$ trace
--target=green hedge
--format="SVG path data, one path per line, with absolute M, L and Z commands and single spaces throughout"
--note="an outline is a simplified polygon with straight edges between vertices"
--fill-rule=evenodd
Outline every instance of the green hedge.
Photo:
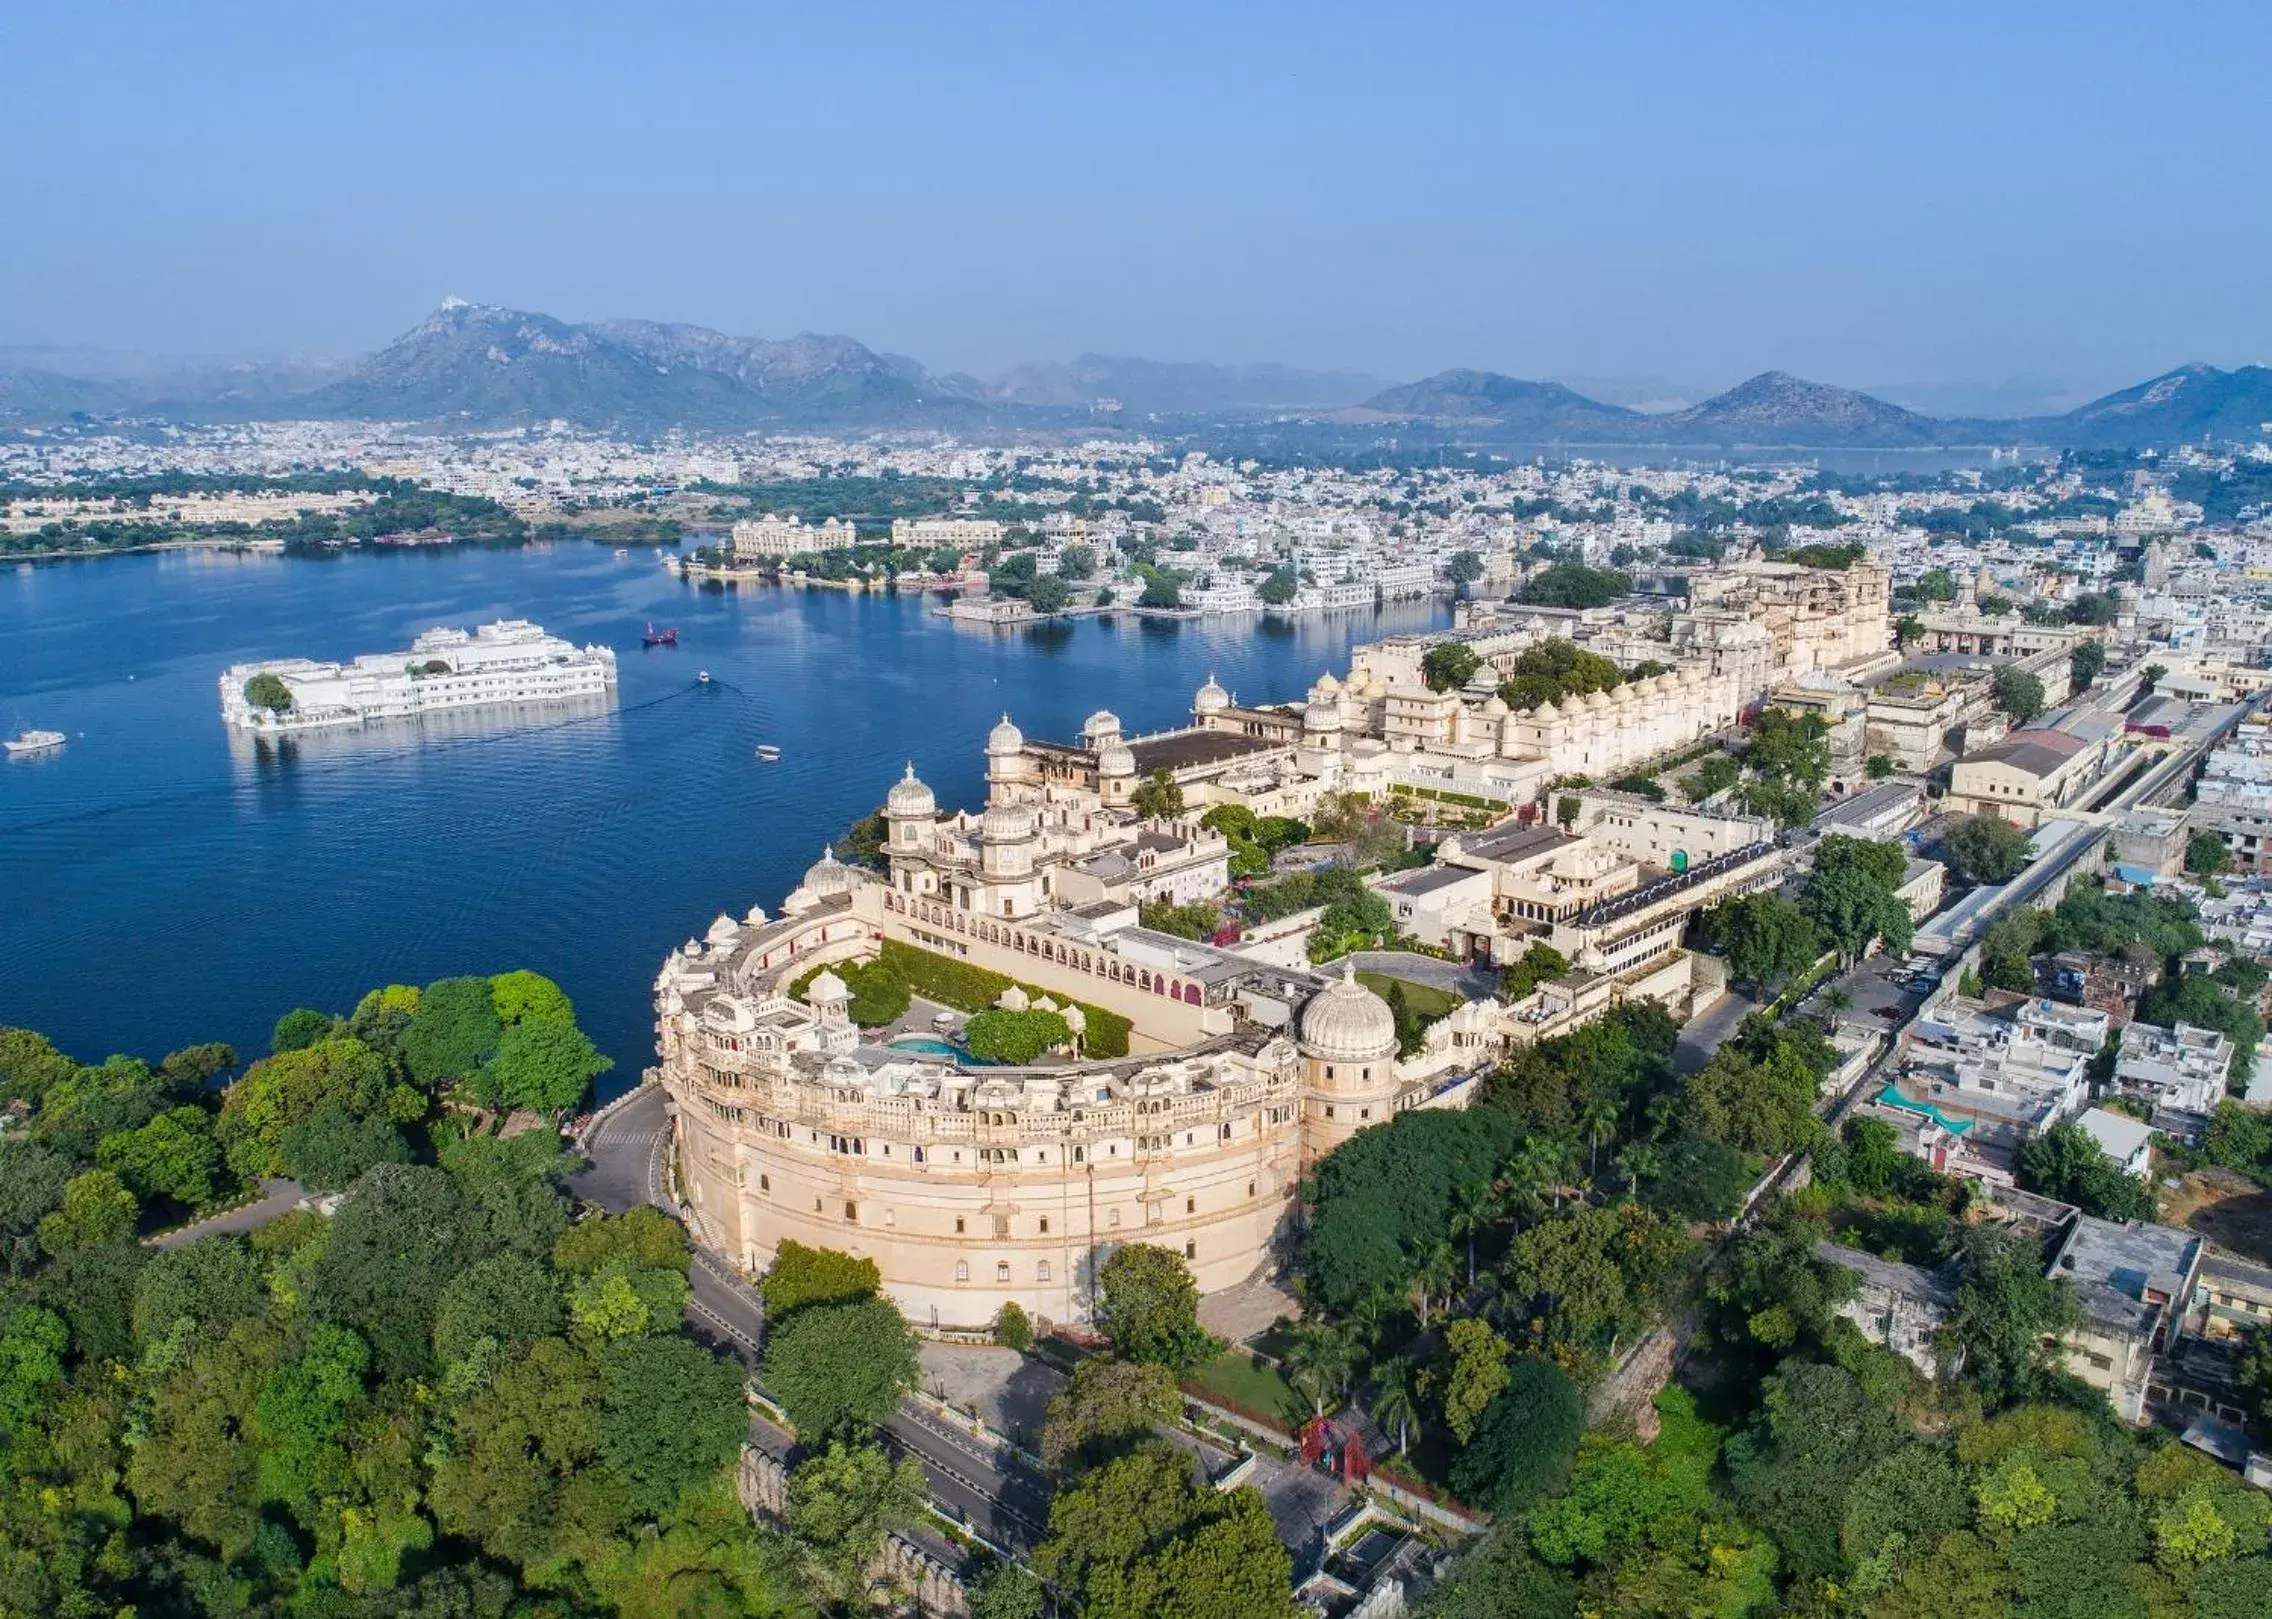
M 1032 997 L 1047 996 L 1065 1005 L 1064 993 L 894 940 L 884 940 L 880 959 L 919 996 L 972 1014 L 992 1009 L 1004 991 L 1016 984 Z M 1128 1055 L 1131 1019 L 1087 1002 L 1075 1001 L 1086 1018 L 1085 1049 L 1089 1056 L 1104 1060 Z
M 1508 806 L 1508 800 L 1489 798 L 1446 790 L 1401 784 L 1393 784 L 1390 789 L 1392 795 L 1413 796 L 1441 803 L 1487 810 L 1505 810 Z

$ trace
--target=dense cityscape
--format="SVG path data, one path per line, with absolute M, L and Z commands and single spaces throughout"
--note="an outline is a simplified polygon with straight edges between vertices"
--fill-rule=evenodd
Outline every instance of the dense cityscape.
M 949 810 L 910 768 L 788 894 L 738 895 L 661 970 L 658 1062 L 596 1114 L 578 1106 L 603 1059 L 540 977 L 388 986 L 348 1010 L 290 1012 L 270 1054 L 201 1106 L 179 1073 L 236 1070 L 228 1047 L 86 1070 L 28 1031 L 7 1036 L 18 1235 L 32 1285 L 12 1321 L 35 1390 L 100 1348 L 105 1242 L 165 1229 L 133 1297 L 288 1262 L 277 1232 L 329 1254 L 514 1191 L 556 1241 L 509 1220 L 462 1286 L 401 1256 L 351 1280 L 309 1348 L 380 1380 L 319 1421 L 385 1421 L 394 1377 L 599 1379 L 600 1467 L 648 1468 L 608 1438 L 610 1377 L 676 1391 L 671 1467 L 689 1490 L 716 1465 L 763 1532 L 718 1588 L 974 1614 L 1112 1610 L 1112 1581 L 1157 1581 L 1151 1612 L 1487 1613 L 1808 1607 L 1836 1585 L 1868 1613 L 1937 1612 L 1952 1578 L 2027 1591 L 2022 1514 L 2062 1523 L 2060 1466 L 2087 1465 L 2144 1528 L 2127 1578 L 2210 1612 L 2263 1529 L 2272 1248 L 2250 1209 L 2272 1169 L 2272 1046 L 2260 1051 L 2272 905 L 2265 795 L 2272 459 L 2264 445 L 2040 456 L 1939 473 L 1847 474 L 1778 460 L 1650 468 L 1569 458 L 1280 468 L 1131 436 L 1064 444 L 423 432 L 371 423 L 21 432 L 3 450 L 9 543 L 25 561 L 104 569 L 106 553 L 606 545 L 664 561 L 690 589 L 890 591 L 996 636 L 1079 615 L 1253 622 L 1448 597 L 1452 628 L 1364 644 L 1292 701 L 1243 702 L 1210 679 L 1179 726 L 1135 734 L 1101 706 L 1070 738 L 1030 739 L 1006 716 L 983 741 L 984 804 Z M 446 1535 L 524 1569 L 567 1556 L 590 1600 L 624 1602 L 647 1553 L 535 1548 L 447 1464 L 377 1554 L 298 1511 L 343 1591 L 385 1589 Z M 397 705 L 563 703 L 616 656 L 507 624 L 420 635 Z M 234 726 L 360 725 L 337 666 L 283 660 L 222 674 Z M 758 1407 L 735 1459 L 696 1391 L 712 1361 L 661 1369 L 681 1309 L 695 1338 L 741 1359 Z M 152 1473 L 137 1498 L 229 1556 L 271 1488 L 170 1509 Z M 1112 1554 L 1083 1525 L 1166 1491 L 1152 1549 Z M 1603 1519 L 1635 1468 L 1665 1494 L 1640 1539 Z M 185 1409 L 133 1465 L 189 1465 Z M 246 1317 L 188 1368 L 253 1352 Z M 1953 1459 L 1916 1422 L 1969 1424 Z M 477 1458 L 485 1407 L 454 1419 Z
M 0 358 L 0 1619 L 2260 1619 L 2272 1587 L 2272 379 L 2263 103 L 2272 14 L 2255 7 L 1540 8 L 599 6 L 222 4 L 12 8 Z

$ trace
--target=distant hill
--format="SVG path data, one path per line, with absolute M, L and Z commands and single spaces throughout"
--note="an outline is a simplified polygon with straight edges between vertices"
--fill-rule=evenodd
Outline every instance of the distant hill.
M 1069 362 L 1034 362 L 1015 367 L 985 384 L 988 396 L 1016 404 L 1048 408 L 1088 410 L 1100 399 L 1112 399 L 1130 414 L 1182 415 L 1242 411 L 1322 409 L 1342 406 L 1381 387 L 1380 379 L 1350 372 L 1312 371 L 1274 364 L 1220 365 L 1203 362 L 1160 362 L 1131 357 L 1085 354 Z
M 1590 399 L 1561 384 L 1520 380 L 1488 372 L 1454 370 L 1371 396 L 1366 407 L 1388 414 L 1447 423 L 1490 424 L 1496 437 L 1514 441 L 1573 439 L 1582 442 L 1725 446 L 1730 445 L 1928 444 L 1940 441 L 1943 425 L 1867 395 L 1769 371 L 1687 409 L 1651 415 Z
M 1771 370 L 1686 408 L 1645 413 L 1562 385 L 1461 368 L 1388 388 L 1359 373 L 1084 354 L 1071 361 L 1025 363 L 991 378 L 934 373 L 913 357 L 876 351 L 849 337 L 807 333 L 772 341 L 683 324 L 627 319 L 583 323 L 452 298 L 387 347 L 350 365 L 308 359 L 231 365 L 179 362 L 118 366 L 87 350 L 0 348 L 0 423 L 58 420 L 77 412 L 196 419 L 377 418 L 472 426 L 561 419 L 591 429 L 731 431 L 932 428 L 957 432 L 1092 431 L 1099 400 L 1117 401 L 1130 424 L 1152 417 L 1237 420 L 1245 432 L 1303 431 L 1354 441 L 1388 421 L 1416 423 L 1449 443 L 1801 448 L 1885 448 L 2024 443 L 2083 448 L 2160 448 L 2186 441 L 2258 438 L 2272 422 L 2272 367 L 2188 365 L 2062 414 L 1957 418 L 1915 412 L 1868 394 Z
M 2194 362 L 2138 385 L 2100 398 L 2062 415 L 2017 424 L 2052 443 L 2094 448 L 2163 446 L 2212 435 L 2220 439 L 2257 437 L 2272 420 L 2272 367 L 2250 365 L 2229 371 Z
M 1492 423 L 1510 437 L 1530 435 L 1553 438 L 1598 434 L 1620 442 L 1640 423 L 1650 420 L 1639 412 L 1589 399 L 1560 384 L 1524 380 L 1478 370 L 1454 369 L 1402 386 L 1386 389 L 1365 400 L 1365 408 L 1394 416 L 1425 418 L 1441 422 Z
M 695 326 L 628 320 L 572 325 L 548 316 L 453 300 L 342 379 L 293 402 L 321 416 L 488 422 L 564 419 L 584 426 L 649 429 L 677 426 L 726 430 L 779 426 L 897 424 L 971 415 L 967 402 L 927 392 L 923 382 L 850 338 L 805 334 L 782 341 L 735 337 Z
M 1687 409 L 1649 419 L 1651 436 L 1668 443 L 1908 446 L 1946 442 L 1949 426 L 1855 390 L 1812 382 L 1781 371 L 1767 371 Z

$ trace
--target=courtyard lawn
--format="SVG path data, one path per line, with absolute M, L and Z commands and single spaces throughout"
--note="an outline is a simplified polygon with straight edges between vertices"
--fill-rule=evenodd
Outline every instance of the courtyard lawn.
M 1442 1017 L 1460 1006 L 1463 1000 L 1457 993 L 1386 974 L 1360 970 L 1356 975 L 1359 982 L 1385 998 L 1392 982 L 1400 987 L 1407 1007 L 1415 1014 L 1429 1021 Z
M 1309 1414 L 1309 1403 L 1296 1391 L 1275 1366 L 1244 1349 L 1236 1346 L 1192 1369 L 1183 1384 L 1193 1392 L 1248 1417 L 1291 1432 L 1299 1420 Z

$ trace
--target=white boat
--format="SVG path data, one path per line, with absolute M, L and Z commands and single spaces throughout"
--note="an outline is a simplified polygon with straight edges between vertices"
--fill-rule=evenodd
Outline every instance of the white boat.
M 616 548 L 613 554 L 615 559 L 619 560 L 626 559 L 629 554 L 628 550 L 624 548 Z
M 707 669 L 698 670 L 697 678 L 699 683 L 706 685 L 711 682 L 711 675 Z
M 763 761 L 770 762 L 778 760 L 781 756 L 782 749 L 778 746 L 770 744 L 760 744 L 754 750 L 757 757 Z
M 8 756 L 26 755 L 59 748 L 65 745 L 67 738 L 63 732 L 29 729 L 0 744 Z

